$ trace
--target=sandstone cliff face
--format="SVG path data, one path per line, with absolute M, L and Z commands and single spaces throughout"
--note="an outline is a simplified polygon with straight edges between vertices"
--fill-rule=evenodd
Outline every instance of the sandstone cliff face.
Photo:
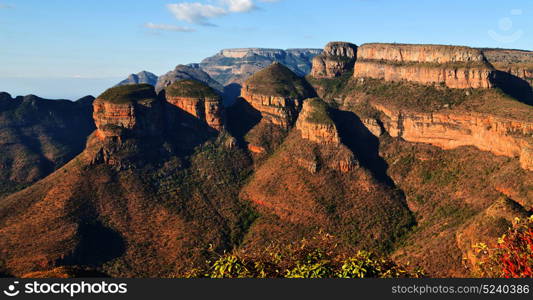
M 163 120 L 161 103 L 155 94 L 153 87 L 148 85 L 127 85 L 110 89 L 98 97 L 93 104 L 93 116 L 97 129 L 96 136 L 102 140 L 112 140 L 121 141 L 124 137 L 132 135 L 135 136 L 158 135 L 163 131 Z
M 325 111 L 319 111 L 326 108 L 321 106 L 318 99 L 308 99 L 304 104 L 296 123 L 296 127 L 301 133 L 302 137 L 313 142 L 324 144 L 331 144 L 336 145 L 341 143 L 339 135 L 336 127 Z M 320 121 L 319 118 L 323 118 Z
M 245 85 L 241 93 L 242 98 L 246 99 L 254 108 L 261 112 L 263 120 L 287 129 L 293 124 L 297 116 L 298 111 L 301 107 L 302 100 L 276 96 L 258 95 L 251 92 L 248 86 Z
M 444 149 L 451 149 L 462 146 L 473 146 L 483 151 L 488 151 L 495 154 L 520 159 L 522 169 L 533 170 L 532 158 L 533 132 L 533 123 L 471 112 L 467 113 L 447 112 L 425 113 L 416 113 L 388 108 L 378 103 L 373 106 L 386 116 L 382 121 L 387 132 L 394 137 L 400 137 L 407 141 L 431 144 Z
M 497 70 L 511 74 L 526 81 L 533 86 L 533 52 L 531 51 L 500 49 L 481 49 L 484 55 L 487 59 Z
M 347 72 L 353 71 L 353 67 L 356 59 L 357 51 L 357 46 L 353 44 L 344 42 L 329 42 L 326 46 L 322 54 L 313 58 L 311 76 L 317 78 L 332 78 L 337 77 Z
M 255 74 L 247 80 L 244 84 L 240 95 L 254 108 L 260 112 L 264 122 L 268 122 L 281 127 L 287 129 L 293 125 L 301 108 L 302 102 L 305 99 L 313 96 L 314 92 L 304 79 L 299 77 L 287 68 L 279 63 L 274 63 L 269 67 Z
M 210 127 L 218 131 L 223 130 L 223 110 L 222 99 L 215 91 L 215 90 L 203 83 L 193 80 L 183 80 L 175 82 L 165 90 L 166 99 L 168 103 L 179 108 L 199 120 L 204 122 Z
M 357 58 L 353 75 L 357 78 L 372 78 L 390 81 L 400 81 L 404 80 L 426 84 L 442 84 L 452 88 L 490 88 L 494 86 L 494 71 L 491 65 L 487 63 L 481 51 L 476 49 L 465 47 L 426 45 L 373 44 L 372 44 L 365 44 L 358 48 Z
M 295 128 L 299 131 L 302 138 L 319 145 L 316 157 L 301 153 L 293 153 L 296 163 L 303 167 L 312 173 L 316 173 L 320 167 L 320 161 L 329 167 L 343 172 L 347 172 L 351 171 L 357 167 L 358 163 L 353 153 L 344 145 L 341 142 L 337 127 L 330 117 L 327 109 L 327 105 L 320 99 L 315 98 L 304 101 L 303 107 L 299 115 Z

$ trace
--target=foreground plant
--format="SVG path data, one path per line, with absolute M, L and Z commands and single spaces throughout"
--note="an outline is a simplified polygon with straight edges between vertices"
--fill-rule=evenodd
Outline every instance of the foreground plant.
M 195 269 L 186 274 L 186 277 L 225 278 L 377 278 L 420 277 L 424 274 L 419 270 L 410 270 L 405 266 L 398 265 L 391 260 L 365 251 L 348 251 L 337 244 L 334 237 L 328 234 L 324 234 L 308 240 L 305 239 L 288 245 L 271 245 L 257 251 L 246 250 L 223 254 L 217 258 L 207 262 L 203 269 Z
M 475 248 L 481 260 L 478 265 L 482 277 L 522 278 L 533 278 L 533 215 L 527 219 L 515 219 L 513 226 L 508 232 L 498 239 L 496 247 L 492 248 L 483 243 L 477 244 Z

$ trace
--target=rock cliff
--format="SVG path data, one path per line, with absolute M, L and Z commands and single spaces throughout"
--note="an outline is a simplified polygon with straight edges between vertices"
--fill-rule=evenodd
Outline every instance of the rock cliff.
M 200 63 L 200 67 L 214 79 L 225 86 L 234 83 L 241 84 L 250 76 L 276 62 L 281 63 L 290 69 L 298 75 L 303 76 L 309 73 L 311 69 L 311 61 L 314 56 L 318 55 L 323 51 L 320 49 L 290 49 L 286 50 L 276 49 L 247 48 L 241 49 L 226 49 L 221 51 L 216 55 L 205 59 Z
M 530 86 L 533 86 L 533 52 L 531 51 L 518 50 L 500 49 L 481 49 L 486 58 L 497 70 L 511 74 L 528 82 Z
M 314 91 L 304 79 L 298 76 L 286 67 L 279 63 L 275 63 L 267 68 L 253 75 L 244 83 L 242 91 L 242 97 L 254 108 L 260 112 L 264 121 L 286 128 L 292 126 L 296 120 L 297 115 L 301 108 L 302 102 L 305 99 L 314 96 Z
M 521 167 L 527 170 L 533 170 L 532 158 L 533 138 L 533 123 L 524 121 L 472 112 L 458 112 L 446 111 L 430 113 L 411 112 L 407 110 L 399 110 L 375 103 L 374 107 L 385 115 L 381 120 L 387 132 L 394 137 L 400 137 L 407 141 L 425 143 L 437 146 L 444 149 L 451 149 L 463 146 L 473 146 L 483 151 L 488 151 L 494 154 L 520 159 Z
M 177 81 L 165 89 L 165 95 L 168 103 L 181 109 L 196 118 L 202 121 L 215 130 L 220 131 L 223 129 L 223 113 L 222 100 L 215 90 L 203 83 L 193 80 L 180 80 L 182 81 Z
M 103 140 L 113 140 L 120 141 L 124 138 L 130 136 L 136 136 L 159 135 L 163 130 L 163 120 L 161 102 L 155 93 L 153 86 L 143 84 L 141 85 L 130 85 L 120 86 L 109 89 L 98 97 L 93 104 L 93 116 L 97 129 L 96 136 Z
M 451 88 L 490 88 L 494 86 L 494 69 L 485 59 L 481 51 L 476 49 L 466 47 L 431 45 L 376 44 L 366 44 L 359 47 L 354 72 L 355 78 L 372 78 L 390 81 L 411 81 L 426 84 L 444 85 Z
M 357 46 L 353 44 L 344 42 L 331 42 L 326 45 L 322 54 L 315 57 L 312 62 L 312 70 L 310 75 L 315 78 L 334 78 L 348 72 L 352 72 L 356 58 L 357 52 Z
M 341 143 L 341 139 L 337 127 L 331 118 L 327 104 L 318 98 L 312 98 L 304 101 L 303 107 L 300 113 L 295 127 L 300 133 L 303 139 L 310 141 L 319 145 L 313 157 L 305 153 L 298 154 L 296 150 L 293 154 L 296 162 L 313 173 L 317 172 L 321 163 L 326 165 L 331 168 L 344 172 L 349 172 L 359 165 L 353 153 L 346 146 Z

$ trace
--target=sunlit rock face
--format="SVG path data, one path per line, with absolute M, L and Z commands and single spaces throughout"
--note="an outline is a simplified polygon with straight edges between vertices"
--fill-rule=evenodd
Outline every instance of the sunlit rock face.
M 354 78 L 368 78 L 381 79 L 387 81 L 408 81 L 431 85 L 442 85 L 452 88 L 464 89 L 471 88 L 490 88 L 494 87 L 495 76 L 494 69 L 487 61 L 480 50 L 467 47 L 435 45 L 375 44 L 365 44 L 358 48 L 354 72 Z

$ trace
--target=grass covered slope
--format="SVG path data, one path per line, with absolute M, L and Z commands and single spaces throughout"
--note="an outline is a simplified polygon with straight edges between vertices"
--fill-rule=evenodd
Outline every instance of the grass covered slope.
M 313 234 L 321 230 L 338 236 L 344 243 L 375 251 L 389 251 L 394 241 L 405 232 L 412 223 L 412 217 L 404 201 L 400 192 L 376 180 L 368 170 L 357 167 L 348 172 L 341 172 L 329 167 L 336 158 L 337 151 L 302 138 L 297 130 L 293 130 L 276 152 L 257 168 L 252 177 L 242 191 L 241 196 L 253 203 L 261 215 L 253 224 L 244 241 L 246 247 L 255 247 L 271 240 L 296 240 Z M 318 162 L 319 169 L 308 168 L 306 162 Z
M 272 65 L 256 73 L 246 80 L 244 87 L 247 93 L 281 97 L 286 97 L 294 99 L 303 99 L 311 97 L 314 95 L 314 91 L 304 78 L 298 76 L 288 68 L 278 63 L 273 63 Z
M 135 102 L 155 101 L 157 97 L 153 86 L 148 84 L 136 84 L 132 85 L 117 86 L 107 90 L 98 97 L 98 99 L 102 99 L 108 102 L 116 104 L 125 104 Z
M 205 84 L 195 80 L 181 80 L 175 82 L 169 86 L 165 88 L 166 96 L 175 97 L 200 98 L 215 98 L 219 97 L 219 96 L 214 89 Z

